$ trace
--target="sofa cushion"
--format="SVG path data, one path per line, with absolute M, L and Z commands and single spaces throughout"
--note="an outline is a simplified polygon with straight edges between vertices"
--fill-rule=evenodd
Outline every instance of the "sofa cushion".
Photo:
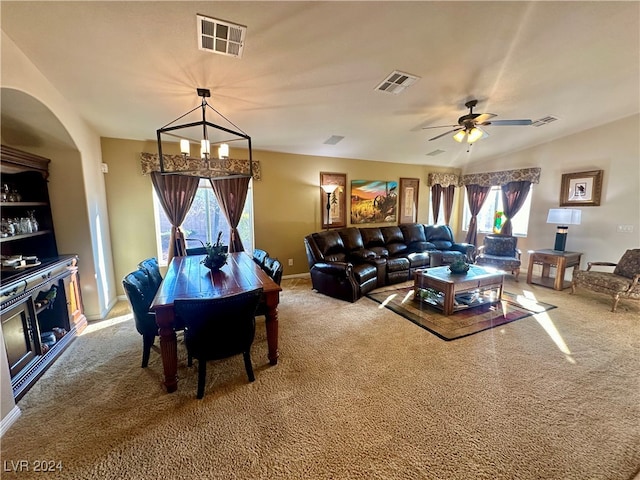
M 361 285 L 370 280 L 377 280 L 377 270 L 375 266 L 368 264 L 360 264 L 358 265 L 354 265 L 353 270 L 356 280 L 360 286 Z
M 373 246 L 368 249 L 369 251 L 373 251 L 375 254 L 377 259 L 378 258 L 388 258 L 390 254 L 388 250 L 384 247 L 380 246 Z
M 504 236 L 490 235 L 486 237 L 485 236 L 483 253 L 487 255 L 500 256 L 516 257 L 516 252 L 517 238 L 512 236 Z
M 399 227 L 403 235 L 405 243 L 411 248 L 414 243 L 421 242 L 426 242 L 426 238 L 425 236 L 423 224 L 413 223 L 407 224 L 401 224 Z
M 441 250 L 447 250 L 451 249 L 452 245 L 452 242 L 447 240 L 430 240 L 430 242 L 434 245 L 436 249 Z
M 405 255 L 410 263 L 410 268 L 425 267 L 430 265 L 430 257 L 428 252 L 416 252 Z
M 344 255 L 345 249 L 343 241 L 337 231 L 327 231 L 313 234 L 313 237 L 320 252 L 327 261 L 327 255 L 331 255 L 339 253 Z M 329 260 L 332 261 L 343 261 L 341 260 Z
M 410 263 L 408 259 L 403 257 L 396 258 L 392 258 L 388 259 L 386 264 L 388 272 L 394 272 L 406 270 L 409 270 L 410 267 Z
M 351 227 L 338 230 L 338 234 L 339 234 L 343 242 L 345 248 L 348 252 L 352 252 L 364 248 L 363 240 L 359 228 Z
M 385 245 L 385 241 L 382 233 L 379 228 L 373 227 L 368 228 L 364 228 L 360 229 L 360 231 L 363 241 L 365 248 L 374 249 L 371 247 L 380 247 Z
M 622 276 L 628 278 L 632 278 L 636 275 L 640 274 L 640 249 L 629 249 L 624 253 L 622 257 L 617 264 L 613 272 L 614 274 Z

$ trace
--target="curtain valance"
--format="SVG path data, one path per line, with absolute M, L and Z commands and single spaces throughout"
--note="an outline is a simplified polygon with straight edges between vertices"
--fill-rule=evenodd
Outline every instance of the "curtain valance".
M 440 185 L 443 187 L 449 187 L 450 185 L 457 186 L 460 184 L 460 179 L 459 175 L 450 173 L 429 173 L 427 177 L 427 186 L 431 187 L 434 185 Z
M 211 159 L 209 162 L 211 168 L 196 170 L 203 160 L 196 158 L 185 158 L 181 155 L 171 155 L 165 154 L 163 157 L 166 171 L 194 170 L 195 171 L 183 172 L 184 175 L 196 176 L 204 178 L 210 178 L 223 177 L 233 174 L 242 173 L 249 175 L 249 161 L 244 159 Z M 141 152 L 140 156 L 142 169 L 144 175 L 160 171 L 159 155 L 156 153 Z M 260 162 L 252 160 L 253 176 L 253 180 L 260 180 L 261 176 Z
M 527 181 L 537 185 L 539 183 L 541 168 L 525 168 L 527 169 L 522 169 L 503 171 L 480 173 L 463 175 L 461 183 L 463 185 L 478 185 L 486 187 L 497 186 L 501 186 L 511 182 L 520 181 Z

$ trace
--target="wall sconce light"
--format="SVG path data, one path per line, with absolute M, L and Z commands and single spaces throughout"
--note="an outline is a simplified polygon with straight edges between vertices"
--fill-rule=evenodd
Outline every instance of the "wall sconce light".
M 330 199 L 331 195 L 338 187 L 338 185 L 334 184 L 329 184 L 325 185 L 322 185 L 321 188 L 323 189 L 327 196 L 327 202 L 326 206 L 327 214 L 327 222 L 326 220 L 327 229 L 329 229 L 329 225 L 331 224 L 330 209 Z
M 548 213 L 547 223 L 554 224 L 558 224 L 556 232 L 554 251 L 565 251 L 566 240 L 568 232 L 568 225 L 579 225 L 581 222 L 581 210 L 573 209 L 550 209 Z

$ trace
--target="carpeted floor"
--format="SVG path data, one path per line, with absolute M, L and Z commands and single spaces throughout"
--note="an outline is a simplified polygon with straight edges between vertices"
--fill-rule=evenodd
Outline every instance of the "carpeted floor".
M 314 293 L 307 279 L 284 279 L 280 309 L 280 364 L 268 366 L 264 320 L 260 318 L 252 352 L 256 381 L 248 384 L 241 356 L 210 364 L 204 400 L 196 400 L 196 366 L 187 368 L 183 343 L 179 342 L 179 391 L 169 395 L 163 392 L 160 355 L 153 350 L 148 369 L 139 368 L 142 342 L 129 315 L 91 324 L 18 404 L 23 414 L 2 438 L 3 479 L 355 479 L 407 479 L 630 480 L 640 468 L 640 310 L 638 302 L 621 302 L 617 315 L 610 312 L 610 300 L 581 291 L 577 296 L 516 282 L 506 284 L 508 291 L 530 295 L 558 308 L 451 342 L 445 342 L 368 299 L 351 304 Z M 62 468 L 51 473 L 5 471 L 19 460 L 59 462 Z
M 540 313 L 555 308 L 555 306 L 529 298 L 523 295 L 517 295 L 507 292 L 503 292 L 501 302 L 487 303 L 458 311 L 454 315 L 445 316 L 434 307 L 424 302 L 414 298 L 414 289 L 413 282 L 406 282 L 402 284 L 388 286 L 371 291 L 366 296 L 444 340 L 449 341 L 471 335 Z

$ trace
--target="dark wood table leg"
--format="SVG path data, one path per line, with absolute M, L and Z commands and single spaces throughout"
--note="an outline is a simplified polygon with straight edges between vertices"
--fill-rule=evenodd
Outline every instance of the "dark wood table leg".
M 266 295 L 267 312 L 266 315 L 266 327 L 268 350 L 268 357 L 270 365 L 277 365 L 279 355 L 278 346 L 278 317 L 277 306 L 279 302 L 279 292 L 272 292 Z
M 177 340 L 175 331 L 173 327 L 174 316 L 173 315 L 173 307 L 161 308 L 156 310 L 156 322 L 159 326 L 160 344 L 164 374 L 165 379 L 164 384 L 169 394 L 177 390 Z

